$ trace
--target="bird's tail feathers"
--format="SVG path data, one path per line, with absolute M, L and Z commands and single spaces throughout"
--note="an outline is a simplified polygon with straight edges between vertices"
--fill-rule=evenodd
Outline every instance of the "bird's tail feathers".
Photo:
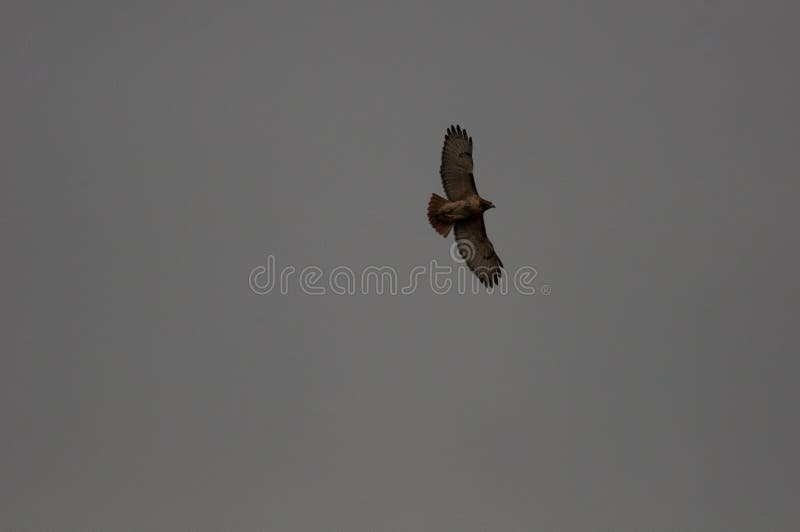
M 444 237 L 447 237 L 454 223 L 449 223 L 440 219 L 438 212 L 441 207 L 446 203 L 446 199 L 434 193 L 431 197 L 428 206 L 428 210 L 427 212 L 429 221 L 432 227 L 440 234 Z

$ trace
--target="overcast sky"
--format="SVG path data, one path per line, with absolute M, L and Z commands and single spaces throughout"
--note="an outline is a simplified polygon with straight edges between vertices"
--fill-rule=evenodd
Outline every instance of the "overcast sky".
M 30 530 L 521 531 L 798 530 L 800 493 L 798 212 L 800 123 L 797 8 L 793 2 L 709 1 L 684 2 L 389 3 L 155 2 L 4 2 L 0 10 L 2 275 L 0 373 L 0 528 Z M 498 206 L 485 215 L 488 232 L 506 268 L 535 267 L 537 294 L 436 294 L 425 284 L 410 295 L 307 296 L 295 285 L 285 294 L 251 292 L 247 277 L 273 254 L 278 268 L 392 266 L 405 278 L 415 265 L 453 265 L 448 244 L 429 227 L 424 211 L 431 193 L 442 193 L 438 172 L 443 134 L 457 122 L 474 137 L 477 189 Z

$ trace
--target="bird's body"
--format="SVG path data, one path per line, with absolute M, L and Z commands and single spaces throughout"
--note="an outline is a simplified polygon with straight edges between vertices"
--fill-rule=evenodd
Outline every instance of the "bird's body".
M 459 126 L 451 126 L 446 132 L 442 155 L 440 173 L 447 199 L 435 194 L 431 196 L 428 206 L 428 219 L 433 228 L 445 238 L 453 228 L 460 255 L 484 285 L 491 286 L 500 278 L 503 265 L 496 253 L 486 233 L 483 217 L 485 211 L 494 207 L 493 203 L 479 196 L 475 186 L 472 155 L 472 138 Z
M 467 219 L 484 213 L 480 203 L 481 197 L 474 195 L 464 200 L 448 201 L 435 194 L 431 197 L 442 201 L 434 201 L 436 209 L 435 214 L 437 222 L 441 225 L 452 226 L 455 222 Z M 449 232 L 449 226 L 446 231 Z

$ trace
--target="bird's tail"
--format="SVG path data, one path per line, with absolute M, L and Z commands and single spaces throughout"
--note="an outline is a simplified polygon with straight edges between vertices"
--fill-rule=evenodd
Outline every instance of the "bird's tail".
M 446 203 L 446 199 L 434 193 L 430 199 L 427 212 L 429 221 L 432 227 L 440 234 L 446 238 L 454 224 L 442 220 L 438 215 L 439 209 Z

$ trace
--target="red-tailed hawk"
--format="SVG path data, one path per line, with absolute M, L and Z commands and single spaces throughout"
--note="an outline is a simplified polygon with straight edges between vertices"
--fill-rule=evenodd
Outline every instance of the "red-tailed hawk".
M 490 287 L 497 283 L 502 273 L 503 264 L 495 252 L 486 232 L 483 216 L 484 211 L 495 207 L 493 203 L 480 197 L 476 189 L 473 170 L 473 142 L 465 130 L 458 126 L 451 126 L 446 133 L 441 158 L 440 175 L 447 199 L 433 193 L 430 199 L 427 211 L 429 222 L 438 233 L 446 238 L 453 226 L 456 243 L 460 254 L 470 268 L 484 285 Z

